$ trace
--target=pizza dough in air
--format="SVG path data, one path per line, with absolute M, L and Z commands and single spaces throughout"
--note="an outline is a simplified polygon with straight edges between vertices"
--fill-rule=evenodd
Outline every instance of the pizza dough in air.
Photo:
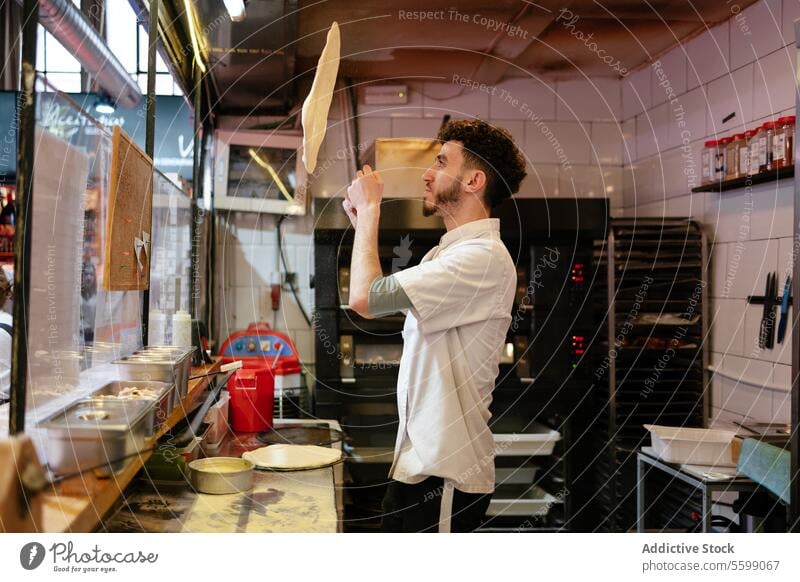
M 311 469 L 330 465 L 340 460 L 341 456 L 341 451 L 337 449 L 310 445 L 298 445 L 276 444 L 243 453 L 241 458 L 251 461 L 256 467 L 264 469 L 283 470 Z
M 310 92 L 303 104 L 301 120 L 304 132 L 303 141 L 303 162 L 308 173 L 312 173 L 316 166 L 318 153 L 326 132 L 328 115 L 338 71 L 340 56 L 340 35 L 338 23 L 334 21 L 328 33 L 326 44 L 319 59 L 315 76 Z

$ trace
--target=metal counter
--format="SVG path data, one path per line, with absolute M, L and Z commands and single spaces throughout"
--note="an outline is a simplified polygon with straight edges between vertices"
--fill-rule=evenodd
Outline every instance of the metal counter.
M 331 467 L 307 471 L 281 472 L 256 471 L 252 490 L 243 493 L 227 495 L 197 494 L 187 484 L 175 485 L 155 485 L 144 477 L 135 482 L 124 497 L 122 505 L 99 527 L 100 531 L 117 532 L 203 532 L 222 533 L 245 532 L 284 532 L 333 533 L 341 530 L 340 514 L 341 510 L 342 463 Z M 215 456 L 240 456 L 242 452 L 263 446 L 254 433 L 242 434 L 229 433 Z M 287 419 L 275 422 L 276 426 L 306 422 L 317 424 L 320 420 L 304 421 Z

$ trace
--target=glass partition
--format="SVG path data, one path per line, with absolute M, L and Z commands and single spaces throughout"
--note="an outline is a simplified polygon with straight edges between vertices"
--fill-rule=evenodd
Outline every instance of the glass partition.
M 104 242 L 109 189 L 109 175 L 111 155 L 111 134 L 75 101 L 61 93 L 42 93 L 37 96 L 37 119 L 33 192 L 33 219 L 28 337 L 29 376 L 26 407 L 34 422 L 53 407 L 87 389 L 88 375 L 85 371 L 131 352 L 141 345 L 141 292 L 105 292 L 102 287 Z
M 149 335 L 151 344 L 165 343 L 169 344 L 172 340 L 172 315 L 179 309 L 188 311 L 191 285 L 191 222 L 192 218 L 191 201 L 188 195 L 157 170 L 154 174 L 152 215 L 150 289 L 149 307 L 151 315 L 149 319 Z

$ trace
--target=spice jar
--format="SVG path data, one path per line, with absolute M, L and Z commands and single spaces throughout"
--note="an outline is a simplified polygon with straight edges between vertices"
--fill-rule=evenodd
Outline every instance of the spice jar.
M 759 146 L 759 172 L 769 171 L 773 169 L 773 152 L 772 152 L 775 122 L 769 121 L 764 123 L 759 131 L 758 138 Z
M 773 168 L 780 168 L 786 166 L 793 165 L 794 161 L 794 154 L 793 149 L 795 122 L 795 116 L 786 116 L 778 119 L 775 125 L 775 130 L 773 138 Z
M 757 141 L 754 136 L 757 134 L 757 129 L 750 129 L 745 132 L 744 137 L 744 142 L 740 149 L 739 159 L 740 169 L 740 176 L 747 176 L 757 172 L 758 171 L 753 169 L 754 165 L 753 162 L 757 156 Z
M 731 137 L 729 142 L 726 147 L 726 179 L 733 179 L 739 177 L 739 148 L 744 139 L 744 134 L 736 134 Z
M 754 133 L 750 144 L 750 174 L 754 175 L 759 172 L 760 160 L 760 143 L 759 139 L 762 127 L 753 128 Z
M 704 143 L 704 147 L 701 158 L 702 164 L 702 184 L 707 184 L 714 181 L 714 172 L 716 161 L 717 140 L 709 140 Z
M 751 151 L 751 174 L 758 174 L 761 170 L 762 166 L 766 167 L 766 132 L 763 125 L 756 128 L 756 135 L 754 136 L 755 148 L 755 152 Z M 753 157 L 753 152 L 756 155 Z
M 720 181 L 726 179 L 726 172 L 727 162 L 726 158 L 728 145 L 731 141 L 731 137 L 726 137 L 719 140 L 716 152 L 715 177 L 715 181 Z

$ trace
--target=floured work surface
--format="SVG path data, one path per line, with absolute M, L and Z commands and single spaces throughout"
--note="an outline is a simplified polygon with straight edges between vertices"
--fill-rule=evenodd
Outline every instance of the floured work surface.
M 242 493 L 227 495 L 196 494 L 190 487 L 162 487 L 156 490 L 142 482 L 125 499 L 122 507 L 106 520 L 100 531 L 119 532 L 185 532 L 189 533 L 286 532 L 333 533 L 337 531 L 337 517 L 332 467 L 307 471 L 282 473 L 255 471 L 253 490 Z

